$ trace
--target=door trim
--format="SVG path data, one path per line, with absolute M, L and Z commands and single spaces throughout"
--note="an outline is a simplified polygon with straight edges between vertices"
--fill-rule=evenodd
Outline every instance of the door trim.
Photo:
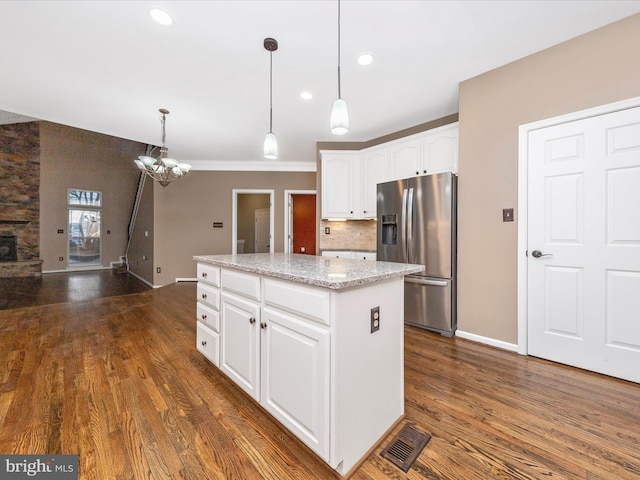
M 270 201 L 270 253 L 274 253 L 274 245 L 275 241 L 274 232 L 274 195 L 275 191 L 272 189 L 232 189 L 232 254 L 237 255 L 237 226 L 238 222 L 237 218 L 238 202 L 238 194 L 265 194 L 269 195 Z
M 517 352 L 522 355 L 528 355 L 528 338 L 527 334 L 528 324 L 528 264 L 527 259 L 528 211 L 528 137 L 530 132 L 540 129 L 624 110 L 640 106 L 640 96 L 622 101 L 608 104 L 525 124 L 519 126 L 518 143 L 518 207 L 517 262 L 517 335 L 518 341 Z

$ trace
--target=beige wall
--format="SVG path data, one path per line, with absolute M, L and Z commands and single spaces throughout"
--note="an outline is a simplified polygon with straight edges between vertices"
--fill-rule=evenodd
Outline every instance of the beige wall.
M 139 173 L 131 161 L 144 152 L 144 144 L 48 122 L 40 122 L 40 156 L 41 160 L 40 199 L 40 257 L 43 261 L 43 271 L 66 270 L 68 231 L 67 189 L 71 188 L 100 191 L 103 197 L 102 222 L 102 266 L 109 267 L 111 262 L 118 262 L 125 252 L 128 225 Z M 57 229 L 62 229 L 64 233 L 58 234 Z
M 629 98 L 640 96 L 640 15 L 636 15 L 461 83 L 459 101 L 459 163 L 458 328 L 463 331 L 515 344 L 517 340 L 516 285 L 517 211 L 513 223 L 502 223 L 502 208 L 517 207 L 518 155 L 518 126 L 535 121 Z
M 156 186 L 154 196 L 154 285 L 163 285 L 174 282 L 176 278 L 196 278 L 196 267 L 192 257 L 196 255 L 221 254 L 232 253 L 232 189 L 275 189 L 274 204 L 275 252 L 284 251 L 284 190 L 314 190 L 316 182 L 316 172 L 237 172 L 193 171 L 188 176 L 164 188 Z M 223 222 L 223 228 L 213 228 L 213 222 Z M 155 273 L 157 267 L 161 267 L 161 274 Z

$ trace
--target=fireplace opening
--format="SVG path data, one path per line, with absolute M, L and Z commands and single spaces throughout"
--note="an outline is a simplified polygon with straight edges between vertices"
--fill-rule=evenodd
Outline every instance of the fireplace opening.
M 17 262 L 17 237 L 14 235 L 0 235 L 0 262 Z

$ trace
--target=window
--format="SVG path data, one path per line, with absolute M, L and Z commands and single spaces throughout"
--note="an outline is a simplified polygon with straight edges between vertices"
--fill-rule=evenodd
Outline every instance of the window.
M 102 206 L 101 193 L 93 191 L 68 189 L 68 216 L 69 220 L 68 229 L 69 234 L 68 253 L 68 266 L 92 265 L 101 264 L 101 210 Z

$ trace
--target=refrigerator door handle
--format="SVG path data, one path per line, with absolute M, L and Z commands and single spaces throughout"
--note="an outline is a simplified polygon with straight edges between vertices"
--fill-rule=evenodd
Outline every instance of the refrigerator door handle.
M 447 281 L 439 280 L 421 279 L 419 278 L 406 276 L 405 281 L 409 283 L 413 283 L 425 285 L 435 286 L 439 286 L 444 287 L 448 286 L 448 282 Z
M 409 190 L 407 201 L 407 214 L 406 218 L 407 228 L 407 263 L 413 263 L 415 256 L 415 248 L 413 236 L 413 215 L 414 193 L 414 189 L 412 186 Z
M 403 241 L 401 243 L 403 261 L 406 263 L 408 259 L 407 242 L 407 209 L 408 189 L 404 189 L 403 193 L 402 206 L 401 226 L 402 232 L 402 237 Z

